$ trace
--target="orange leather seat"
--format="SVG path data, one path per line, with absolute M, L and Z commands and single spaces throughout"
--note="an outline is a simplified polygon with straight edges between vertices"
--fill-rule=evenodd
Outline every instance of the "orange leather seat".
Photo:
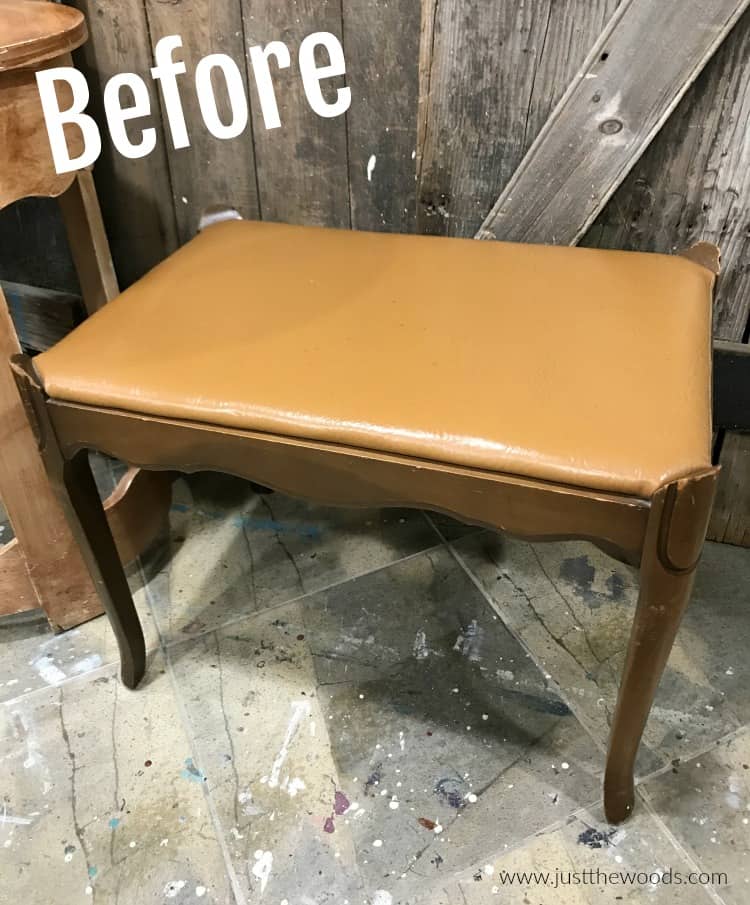
M 328 442 L 646 497 L 662 484 L 710 465 L 711 272 L 684 257 L 343 231 L 231 220 L 211 226 L 34 362 L 48 395 L 62 400 Z

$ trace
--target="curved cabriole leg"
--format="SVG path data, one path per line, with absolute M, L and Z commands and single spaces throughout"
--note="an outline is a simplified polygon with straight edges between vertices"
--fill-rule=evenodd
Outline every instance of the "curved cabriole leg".
M 629 817 L 634 805 L 634 764 L 648 715 L 682 617 L 690 597 L 695 571 L 704 541 L 714 493 L 718 468 L 697 476 L 681 480 L 662 489 L 653 497 L 644 544 L 640 570 L 640 592 L 629 643 L 610 738 L 604 785 L 604 806 L 609 823 L 618 823 Z
M 72 528 L 116 637 L 121 661 L 121 679 L 128 688 L 134 689 L 144 675 L 146 662 L 144 636 L 124 571 L 91 470 L 87 450 L 82 450 L 71 459 L 64 461 L 62 471 L 62 482 L 67 499 L 65 508 Z
M 50 481 L 57 494 L 114 631 L 120 652 L 122 681 L 128 688 L 135 688 L 145 672 L 145 645 L 143 633 L 124 571 L 93 476 L 86 449 L 70 457 L 64 455 L 49 417 L 45 396 L 27 356 L 19 355 L 12 359 L 14 375 Z

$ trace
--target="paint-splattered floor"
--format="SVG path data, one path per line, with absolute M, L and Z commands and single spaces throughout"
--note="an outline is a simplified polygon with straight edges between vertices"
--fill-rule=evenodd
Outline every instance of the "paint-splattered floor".
M 414 902 L 436 905 L 598 905 L 602 903 L 745 903 L 750 901 L 750 550 L 708 545 L 690 607 L 648 727 L 635 817 L 616 831 L 603 821 L 600 792 L 607 729 L 636 592 L 635 574 L 582 543 L 530 545 L 411 511 L 346 511 L 307 506 L 276 494 L 257 497 L 246 483 L 219 476 L 199 476 L 176 485 L 170 538 L 131 575 L 151 652 L 147 680 L 135 694 L 118 684 L 115 644 L 104 618 L 57 637 L 37 617 L 1 622 L 0 902 L 33 905 L 188 903 L 379 905 Z

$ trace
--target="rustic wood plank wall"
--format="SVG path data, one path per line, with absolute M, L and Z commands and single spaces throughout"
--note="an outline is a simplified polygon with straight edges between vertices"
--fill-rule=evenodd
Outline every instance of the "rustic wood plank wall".
M 413 232 L 416 228 L 416 192 L 415 183 L 417 144 L 417 112 L 420 9 L 418 0 L 344 0 L 344 42 L 350 75 L 347 80 L 352 90 L 353 102 L 347 114 L 348 159 L 352 228 L 378 231 Z
M 182 0 L 176 3 L 145 0 L 150 56 L 160 38 L 178 34 L 182 39 L 183 47 L 174 51 L 174 58 L 186 61 L 187 73 L 177 78 L 191 146 L 174 150 L 163 107 L 160 146 L 166 150 L 172 201 L 174 206 L 178 241 L 181 245 L 195 234 L 201 212 L 213 203 L 231 203 L 244 217 L 257 219 L 259 212 L 252 130 L 233 141 L 218 140 L 204 128 L 194 83 L 195 67 L 199 60 L 210 53 L 224 53 L 234 61 L 247 82 L 242 12 L 239 3 L 225 0 Z M 214 80 L 218 111 L 223 123 L 230 122 L 231 116 L 226 89 L 220 76 Z
M 750 142 L 746 136 L 750 119 L 750 15 L 745 14 L 709 63 L 583 239 L 582 245 L 670 253 L 702 240 L 718 244 L 722 252 L 722 275 L 718 285 L 715 312 L 715 331 L 718 338 L 741 341 L 750 311 L 750 274 L 746 264 L 750 250 L 750 232 L 747 213 L 750 208 Z
M 302 39 L 314 31 L 327 31 L 342 39 L 342 9 L 340 0 L 281 0 L 260 3 L 242 0 L 247 46 L 264 45 L 273 40 L 283 40 L 290 50 L 291 66 L 281 70 L 271 63 L 281 124 L 279 128 L 267 130 L 263 121 L 254 79 L 251 79 L 251 98 L 260 200 L 260 212 L 262 219 L 347 228 L 351 225 L 347 165 L 347 137 L 345 116 L 328 119 L 316 115 L 307 102 L 299 72 L 298 51 Z M 324 91 L 331 91 L 345 83 L 342 77 L 325 82 Z M 323 65 L 329 61 L 321 55 L 318 62 Z
M 248 218 L 365 229 L 411 231 L 416 228 L 416 196 L 415 177 L 419 4 L 416 0 L 289 0 L 279 3 L 240 0 L 184 0 L 174 3 L 146 0 L 145 6 L 136 0 L 72 0 L 87 16 L 92 38 L 77 60 L 91 82 L 94 115 L 102 126 L 104 121 L 100 100 L 103 84 L 113 72 L 131 70 L 144 77 L 148 85 L 153 48 L 163 35 L 180 34 L 189 75 L 183 77 L 181 94 L 192 147 L 175 151 L 165 129 L 164 110 L 157 116 L 158 150 L 142 161 L 124 160 L 107 143 L 95 173 L 120 280 L 125 287 L 195 232 L 201 210 L 213 203 L 230 203 Z M 243 136 L 231 141 L 216 140 L 203 126 L 190 76 L 198 59 L 210 52 L 226 53 L 242 68 L 249 90 L 251 121 Z M 326 82 L 324 92 L 348 83 L 357 101 L 344 117 L 324 120 L 309 108 L 299 76 L 298 51 L 302 39 L 313 31 L 331 31 L 346 45 L 347 77 Z M 271 63 L 282 128 L 266 130 L 247 56 L 249 47 L 283 39 L 290 49 L 291 66 L 281 70 Z M 151 87 L 152 109 L 159 111 L 159 97 Z
M 104 132 L 101 155 L 95 167 L 95 178 L 105 223 L 120 284 L 126 286 L 160 261 L 177 246 L 175 212 L 171 195 L 169 171 L 162 136 L 153 154 L 139 160 L 126 160 L 114 148 Z M 74 0 L 70 3 L 80 9 L 86 17 L 90 36 L 88 41 L 73 57 L 86 76 L 91 94 L 90 111 L 102 128 L 104 124 L 102 97 L 105 83 L 114 74 L 131 71 L 143 77 L 149 89 L 152 110 L 159 110 L 158 94 L 148 72 L 152 63 L 149 26 L 142 0 Z
M 468 3 L 463 0 L 424 0 L 433 11 L 425 16 L 423 27 L 432 32 L 426 60 L 428 91 L 422 91 L 420 121 L 424 121 L 418 201 L 418 225 L 423 233 L 474 236 L 497 197 L 512 175 L 550 112 L 619 3 L 615 0 L 540 0 L 529 3 Z

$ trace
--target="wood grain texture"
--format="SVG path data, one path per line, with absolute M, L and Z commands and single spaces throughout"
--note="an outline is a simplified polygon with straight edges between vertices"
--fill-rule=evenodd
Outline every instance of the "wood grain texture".
M 430 97 L 434 52 L 435 29 L 437 16 L 438 0 L 421 0 L 419 47 L 417 115 L 417 144 L 415 157 L 417 190 L 421 184 L 424 154 L 430 108 Z
M 132 413 L 47 399 L 38 390 L 39 402 L 53 426 L 63 457 L 70 458 L 84 448 L 95 449 L 145 468 L 185 472 L 215 470 L 246 478 L 284 493 L 328 505 L 410 507 L 441 511 L 471 523 L 530 538 L 588 538 L 624 561 L 637 564 L 650 504 L 633 496 L 574 487 L 414 457 L 310 440 Z M 13 369 L 33 386 L 36 378 L 27 360 L 18 358 Z
M 68 53 L 86 40 L 86 28 L 84 20 L 78 12 L 65 6 L 47 2 L 32 7 L 24 0 L 0 0 L 0 72 L 21 67 L 34 68 L 42 61 Z
M 149 121 L 162 134 L 158 94 L 150 75 L 152 62 L 150 37 L 142 0 L 72 0 L 73 5 L 85 13 L 90 39 L 74 56 L 76 64 L 86 75 L 91 95 L 90 111 L 103 131 L 102 152 L 94 172 L 105 225 L 120 285 L 125 288 L 177 247 L 177 231 L 164 141 L 159 140 L 154 151 L 145 158 L 130 160 L 117 153 L 108 137 L 103 108 L 103 91 L 106 82 L 112 75 L 123 72 L 134 72 L 144 78 L 150 94 L 152 116 Z
M 525 154 L 539 134 L 595 43 L 620 5 L 620 0 L 558 0 L 552 3 L 546 38 L 539 55 L 530 96 L 521 150 Z
M 23 70 L 0 71 L 0 162 L 0 209 L 28 195 L 56 196 L 66 190 L 75 176 L 71 173 L 58 174 L 54 166 L 34 70 Z M 79 130 L 69 124 L 63 127 L 71 155 L 81 154 L 83 146 Z M 58 82 L 55 87 L 58 103 L 63 110 L 72 104 L 73 96 L 69 84 Z M 66 55 L 46 62 L 39 69 L 70 65 L 70 58 Z
M 673 0 L 657 4 L 649 0 L 623 0 L 529 151 L 486 218 L 479 235 L 483 238 L 573 244 L 581 237 L 656 134 L 748 4 L 748 0 L 717 0 L 709 5 L 700 0 Z
M 356 229 L 414 232 L 416 225 L 416 169 L 418 77 L 420 10 L 416 0 L 344 0 L 344 42 L 348 71 L 347 82 L 351 86 L 353 101 L 347 115 L 349 176 L 351 192 L 352 227 Z
M 181 244 L 196 235 L 200 214 L 207 206 L 218 204 L 232 204 L 245 218 L 258 219 L 258 206 L 252 131 L 249 125 L 246 131 L 236 139 L 222 140 L 214 137 L 204 125 L 195 88 L 195 66 L 201 58 L 211 53 L 225 53 L 236 63 L 246 81 L 247 75 L 240 0 L 179 0 L 170 4 L 157 0 L 145 0 L 152 47 L 164 36 L 180 35 L 184 48 L 174 51 L 174 58 L 184 60 L 188 71 L 177 79 L 191 145 L 175 151 L 163 108 L 164 133 L 179 240 Z M 220 119 L 225 123 L 232 121 L 225 83 L 218 73 L 213 81 Z
M 418 221 L 421 232 L 467 236 L 475 234 L 498 195 L 515 170 L 551 108 L 559 98 L 617 4 L 617 0 L 562 0 L 499 4 L 460 2 L 456 0 L 424 0 L 420 70 L 420 122 Z
M 34 587 L 30 578 L 28 568 L 17 539 L 13 538 L 9 543 L 0 546 L 0 616 L 10 615 L 38 608 L 40 604 Z
M 716 290 L 714 333 L 718 339 L 741 341 L 750 314 L 750 272 L 745 264 L 750 253 L 750 232 L 747 228 L 747 211 L 750 204 L 750 143 L 747 138 L 747 124 L 750 120 L 750 11 L 744 15 L 607 205 L 580 243 L 588 246 L 671 253 L 700 241 L 712 242 L 721 248 L 721 273 Z
M 0 494 L 21 548 L 39 605 L 43 605 L 50 621 L 54 626 L 75 625 L 100 613 L 100 605 L 86 567 L 70 531 L 61 508 L 50 488 L 34 436 L 30 427 L 9 367 L 0 367 Z M 7 363 L 19 348 L 3 295 L 0 291 L 0 361 Z M 12 553 L 8 563 L 17 572 Z M 26 584 L 22 582 L 21 593 L 25 594 Z
M 250 87 L 252 118 L 261 218 L 267 220 L 348 228 L 351 221 L 347 156 L 346 116 L 327 119 L 318 116 L 308 105 L 299 72 L 298 51 L 302 39 L 314 31 L 329 31 L 342 40 L 342 9 L 340 0 L 241 0 L 246 46 L 264 45 L 274 40 L 283 40 L 290 50 L 291 66 L 280 71 L 272 58 L 271 67 L 281 123 L 280 128 L 267 130 L 262 117 L 254 78 Z M 324 81 L 324 92 L 346 84 L 344 77 Z M 321 57 L 320 64 L 329 62 Z

